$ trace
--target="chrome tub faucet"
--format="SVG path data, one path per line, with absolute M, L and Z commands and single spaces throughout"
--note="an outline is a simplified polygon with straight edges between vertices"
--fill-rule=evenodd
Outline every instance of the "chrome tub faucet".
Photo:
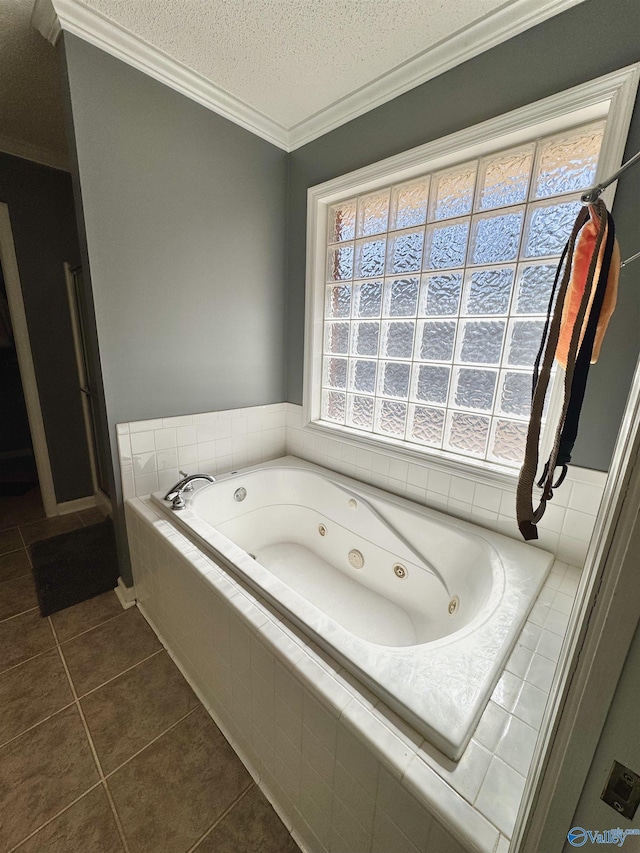
M 193 474 L 191 475 L 186 475 L 168 491 L 164 498 L 165 501 L 171 501 L 171 508 L 174 512 L 185 508 L 186 504 L 182 496 L 183 492 L 192 490 L 191 483 L 200 480 L 204 480 L 214 484 L 216 478 L 208 474 Z M 180 474 L 185 474 L 181 470 Z

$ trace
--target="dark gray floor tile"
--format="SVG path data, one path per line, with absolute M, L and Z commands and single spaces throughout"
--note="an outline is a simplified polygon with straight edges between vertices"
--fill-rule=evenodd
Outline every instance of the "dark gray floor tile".
M 251 782 L 249 775 L 204 708 L 200 707 L 114 774 L 108 781 L 131 853 L 181 853 L 189 849 Z
M 21 525 L 21 532 L 26 545 L 64 533 L 82 527 L 82 521 L 75 512 L 71 514 L 51 517 L 40 520 L 33 523 Z
M 163 651 L 132 669 L 82 700 L 82 706 L 104 773 L 109 773 L 157 737 L 199 703 L 197 698 L 167 653 Z
M 29 573 L 17 578 L 0 583 L 0 621 L 32 609 L 37 606 L 37 599 L 32 575 Z
M 65 643 L 61 647 L 77 692 L 80 696 L 97 687 L 160 649 L 161 645 L 137 608 L 131 608 L 115 618 Z
M 55 642 L 48 619 L 41 617 L 37 610 L 0 622 L 0 672 L 8 669 L 54 646 Z
M 4 554 L 24 547 L 19 531 L 18 527 L 13 527 L 13 528 L 0 532 L 0 554 Z
M 60 644 L 76 636 L 81 633 L 97 626 L 110 619 L 123 614 L 123 609 L 114 592 L 110 591 L 53 614 L 51 618 Z
M 31 572 L 31 565 L 25 549 L 23 548 L 0 556 L 0 583 L 20 577 Z
M 0 749 L 0 850 L 9 850 L 72 802 L 98 780 L 96 768 L 77 709 L 73 706 L 64 710 Z
M 77 514 L 81 519 L 84 525 L 87 526 L 102 522 L 106 517 L 106 513 L 99 507 L 94 507 L 89 509 L 80 511 Z
M 36 487 L 23 495 L 0 498 L 0 530 L 4 530 L 45 518 L 45 514 L 39 488 Z
M 98 786 L 41 830 L 19 848 L 19 853 L 123 853 L 124 849 L 103 786 Z
M 73 696 L 57 648 L 34 658 L 0 675 L 0 744 L 4 743 L 59 710 L 73 701 Z
M 196 849 L 196 853 L 252 853 L 256 851 L 263 853 L 300 853 L 299 849 L 284 825 L 260 790 L 254 784 L 250 789 L 201 843 Z

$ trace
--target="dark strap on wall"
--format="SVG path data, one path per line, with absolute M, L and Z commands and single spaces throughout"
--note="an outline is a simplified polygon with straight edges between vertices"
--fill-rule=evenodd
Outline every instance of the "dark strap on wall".
M 538 446 L 540 437 L 542 414 L 554 358 L 559 338 L 565 298 L 570 281 L 576 240 L 589 215 L 586 207 L 581 210 L 576 219 L 558 270 L 566 258 L 562 280 L 551 322 L 544 326 L 549 329 L 543 347 L 544 353 L 536 359 L 536 372 L 539 372 L 533 394 L 531 413 L 525 451 L 525 457 L 519 479 L 516 497 L 516 512 L 519 528 L 525 540 L 538 539 L 536 524 L 545 512 L 547 502 L 553 496 L 553 490 L 566 475 L 564 467 L 560 480 L 554 484 L 553 479 L 561 438 L 569 407 L 577 354 L 585 315 L 592 296 L 595 271 L 608 217 L 604 202 L 598 201 L 594 206 L 598 224 L 598 231 L 590 262 L 584 289 L 572 332 L 565 373 L 563 406 L 552 451 L 541 480 L 542 494 L 538 508 L 533 509 L 533 489 L 539 456 Z

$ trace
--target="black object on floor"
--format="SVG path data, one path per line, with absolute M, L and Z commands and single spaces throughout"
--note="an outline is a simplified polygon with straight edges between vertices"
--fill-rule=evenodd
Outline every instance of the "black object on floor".
M 110 590 L 116 587 L 119 573 L 113 525 L 108 517 L 104 522 L 82 528 L 34 543 L 30 547 L 36 591 L 42 616 L 47 616 Z

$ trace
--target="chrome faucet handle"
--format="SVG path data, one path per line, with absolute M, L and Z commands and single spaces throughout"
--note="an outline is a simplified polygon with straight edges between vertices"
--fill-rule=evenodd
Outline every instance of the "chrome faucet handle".
M 193 486 L 191 482 L 190 482 L 184 487 L 183 491 L 185 491 L 189 492 L 193 491 Z M 186 478 L 189 476 L 188 472 L 181 470 L 179 470 L 179 474 L 184 478 Z
M 172 500 L 171 509 L 174 511 L 183 509 L 187 506 L 180 492 Z

